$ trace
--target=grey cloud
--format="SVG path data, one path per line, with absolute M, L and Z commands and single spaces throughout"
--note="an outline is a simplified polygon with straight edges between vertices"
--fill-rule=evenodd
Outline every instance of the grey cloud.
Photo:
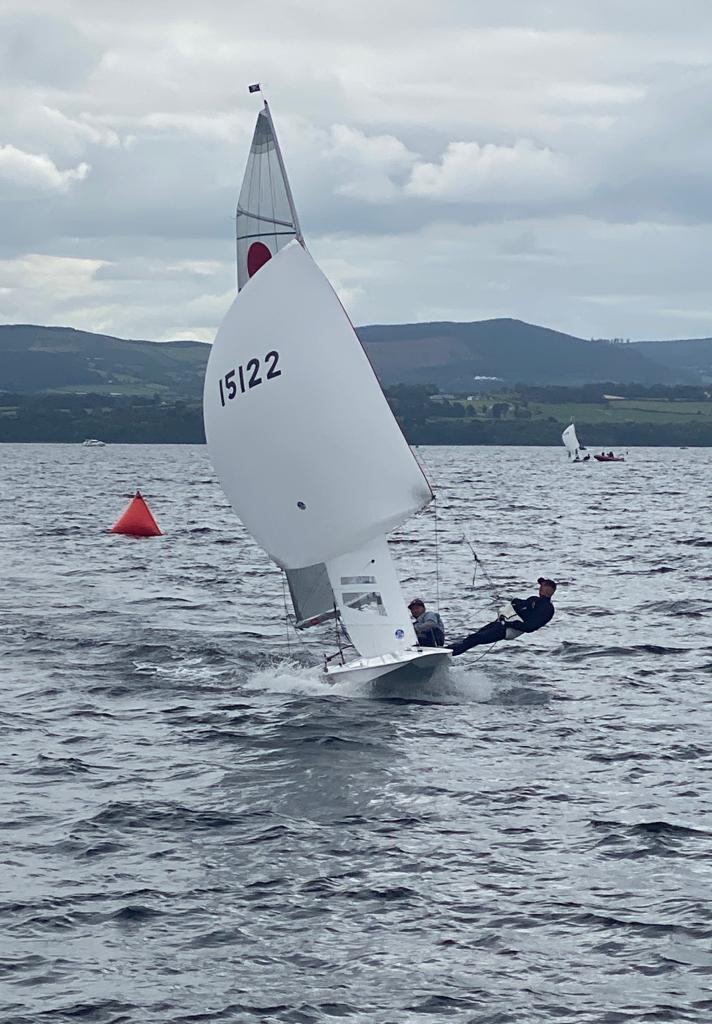
M 208 260 L 189 260 L 178 263 L 170 263 L 144 256 L 132 256 L 117 258 L 114 262 L 101 265 L 93 276 L 96 282 L 151 282 L 159 285 L 192 280 L 197 288 L 204 286 L 207 280 L 212 286 L 215 276 L 224 274 L 224 268 L 216 259 Z
M 513 27 L 529 26 L 546 31 L 578 30 L 606 33 L 686 34 L 691 31 L 710 32 L 708 0 L 679 0 L 674 4 L 652 0 L 594 0 L 547 0 L 543 2 L 529 2 L 525 0 L 491 0 L 478 3 L 476 7 L 467 0 L 446 0 L 440 9 L 441 15 L 459 23 L 470 21 L 488 27 L 506 26 Z
M 25 13 L 11 13 L 0 15 L 0 80 L 12 83 L 34 83 L 56 87 L 71 86 L 83 81 L 99 61 L 101 53 L 75 25 L 48 12 L 29 11 Z
M 357 322 L 390 322 L 402 320 L 469 319 L 512 316 L 565 330 L 583 336 L 663 337 L 709 335 L 712 310 L 707 281 L 706 255 L 712 242 L 712 226 L 701 227 L 692 232 L 683 227 L 654 224 L 604 225 L 574 217 L 553 222 L 541 219 L 452 229 L 448 236 L 432 227 L 411 238 L 329 240 L 328 247 L 317 243 L 313 250 L 323 263 L 330 258 L 341 264 L 340 279 L 355 295 L 349 310 Z M 667 299 L 672 293 L 678 296 L 677 313 Z
M 0 141 L 47 160 L 61 174 L 87 164 L 86 176 L 61 179 L 54 193 L 25 195 L 0 186 L 0 255 L 10 260 L 32 253 L 104 261 L 66 294 L 36 296 L 15 283 L 11 309 L 53 320 L 52 308 L 84 327 L 115 322 L 114 332 L 164 336 L 181 325 L 207 332 L 216 325 L 233 276 L 233 212 L 257 103 L 235 82 L 266 78 L 302 222 L 312 249 L 331 268 L 362 321 L 514 314 L 580 333 L 660 336 L 661 332 L 690 334 L 706 315 L 702 292 L 670 263 L 670 253 L 685 261 L 686 244 L 704 264 L 712 211 L 709 117 L 712 77 L 703 60 L 712 38 L 707 2 L 684 1 L 672 7 L 656 0 L 535 2 L 447 0 L 439 6 L 403 0 L 327 6 L 322 0 L 276 1 L 269 26 L 260 7 L 207 0 L 198 9 L 186 0 L 160 0 L 131 10 L 117 0 L 88 5 L 66 1 L 73 23 L 52 15 L 53 4 L 29 1 L 30 13 L 5 19 L 11 30 L 1 43 L 13 81 L 10 110 L 0 117 Z M 476 159 L 486 151 L 505 161 L 519 153 L 518 172 L 484 174 Z M 454 175 L 452 152 L 474 159 Z M 201 260 L 215 270 L 206 276 L 195 267 Z M 29 57 L 20 68 L 18 38 Z

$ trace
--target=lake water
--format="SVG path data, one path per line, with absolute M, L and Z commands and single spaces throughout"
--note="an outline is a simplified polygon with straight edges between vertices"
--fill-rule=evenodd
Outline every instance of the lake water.
M 472 1022 L 478 1024 L 712 1021 L 712 537 L 709 512 L 712 450 L 633 449 L 625 464 L 570 466 L 561 448 L 421 448 L 418 453 L 438 493 L 438 519 L 427 509 L 395 534 L 393 548 L 406 593 L 439 606 L 450 635 L 460 636 L 493 616 L 489 590 L 461 537 L 467 533 L 501 594 L 527 597 L 541 573 L 559 580 L 554 621 L 537 635 L 458 658 L 446 684 L 377 700 L 366 688 L 326 686 L 318 666 L 334 648 L 330 627 L 298 637 L 286 630 L 281 576 L 245 533 L 221 494 L 203 447 L 0 445 L 0 660 L 1 676 L 0 1020 L 5 1024 L 163 1022 Z M 140 485 L 166 536 L 140 541 L 106 532 Z

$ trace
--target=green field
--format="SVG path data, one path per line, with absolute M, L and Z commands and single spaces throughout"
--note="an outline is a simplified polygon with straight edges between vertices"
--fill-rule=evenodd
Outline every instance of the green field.
M 45 393 L 55 395 L 91 395 L 111 397 L 142 397 L 151 398 L 156 394 L 168 394 L 173 397 L 172 393 L 168 387 L 115 382 L 110 384 L 87 384 L 78 389 L 73 386 L 60 387 L 48 389 Z
M 531 420 L 545 420 L 551 418 L 565 425 L 570 422 L 603 424 L 624 422 L 674 424 L 704 416 L 708 421 L 712 419 L 712 402 L 678 400 L 674 401 L 639 399 L 623 399 L 604 403 L 529 403 L 523 407 L 531 414 Z M 514 402 L 504 396 L 500 399 L 491 399 L 487 401 L 461 402 L 479 418 L 490 419 L 493 402 L 498 401 L 509 404 L 510 408 L 502 418 L 516 418 Z
M 534 418 L 544 418 L 552 416 L 560 422 L 614 423 L 622 421 L 626 422 L 671 424 L 683 422 L 699 416 L 712 417 L 712 403 L 682 402 L 669 403 L 654 401 L 627 400 L 614 402 L 606 406 L 595 404 L 574 404 L 529 406 Z

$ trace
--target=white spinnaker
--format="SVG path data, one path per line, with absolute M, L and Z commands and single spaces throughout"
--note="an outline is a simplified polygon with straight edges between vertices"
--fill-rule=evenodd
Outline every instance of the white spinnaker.
M 272 257 L 294 239 L 302 240 L 300 228 L 269 108 L 266 102 L 258 116 L 236 211 L 236 234 L 238 290 L 242 289 L 251 277 Z
M 431 500 L 432 493 L 393 416 L 362 347 L 333 289 L 304 248 L 294 241 L 272 258 L 237 297 L 218 331 L 206 372 L 204 398 L 205 427 L 210 457 L 229 500 L 252 536 L 284 569 L 298 569 L 323 563 L 359 549 L 390 531 Z
M 566 448 L 569 456 L 572 459 L 578 458 L 581 448 L 575 430 L 574 424 L 572 423 L 562 432 L 562 441 Z

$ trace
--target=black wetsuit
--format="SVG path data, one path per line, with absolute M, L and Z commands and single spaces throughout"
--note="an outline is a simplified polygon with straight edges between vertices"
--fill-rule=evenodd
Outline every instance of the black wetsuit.
M 553 617 L 555 609 L 549 597 L 532 596 L 524 600 L 516 598 L 511 601 L 512 606 L 522 621 L 507 621 L 499 619 L 487 624 L 474 633 L 452 644 L 453 655 L 458 655 L 476 646 L 490 644 L 505 639 L 507 635 L 507 630 L 512 630 L 516 633 L 531 633 L 545 626 Z

